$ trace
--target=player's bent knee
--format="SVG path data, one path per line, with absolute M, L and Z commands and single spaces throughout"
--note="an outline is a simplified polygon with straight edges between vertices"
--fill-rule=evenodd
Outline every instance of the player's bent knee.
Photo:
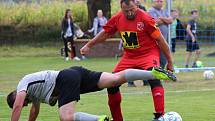
M 116 74 L 114 74 L 112 78 L 112 82 L 110 83 L 112 83 L 112 87 L 115 87 L 121 85 L 120 76 Z
M 73 114 L 69 113 L 64 113 L 66 114 L 61 114 L 60 118 L 61 120 L 62 121 L 74 121 L 74 117 Z
M 61 121 L 74 121 L 74 111 L 75 113 L 74 108 L 76 102 L 74 101 L 72 102 L 71 102 L 60 107 L 59 110 L 60 117 Z

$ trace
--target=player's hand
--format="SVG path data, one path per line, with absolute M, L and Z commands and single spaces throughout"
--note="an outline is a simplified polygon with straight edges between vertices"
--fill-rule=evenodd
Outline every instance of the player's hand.
M 192 36 L 192 42 L 195 42 L 196 41 L 194 36 L 193 38 Z
M 80 53 L 83 55 L 88 54 L 90 50 L 90 47 L 86 45 L 85 45 L 80 49 Z
M 171 71 L 172 73 L 174 71 L 173 64 L 171 63 L 167 63 L 167 70 Z

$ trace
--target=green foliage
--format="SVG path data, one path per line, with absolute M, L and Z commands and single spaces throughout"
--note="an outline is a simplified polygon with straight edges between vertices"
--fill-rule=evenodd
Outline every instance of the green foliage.
M 4 37 L 6 40 L 11 41 L 15 39 L 17 41 L 26 41 L 26 42 L 30 40 L 34 42 L 37 42 L 38 40 L 42 41 L 53 40 L 58 40 L 60 37 L 61 25 L 61 21 L 64 16 L 64 11 L 69 7 L 72 11 L 74 21 L 78 24 L 84 29 L 86 30 L 87 28 L 87 10 L 86 3 L 84 2 L 67 2 L 69 3 L 59 2 L 57 1 L 55 2 L 39 4 L 26 4 L 26 3 L 7 5 L 9 4 L 0 4 L 1 11 L 0 12 L 0 29 L 4 30 L 0 34 L 0 36 Z M 8 25 L 10 29 L 5 29 L 3 28 L 7 28 Z M 7 33 L 13 33 L 13 35 L 9 34 Z
M 30 25 L 49 26 L 60 26 L 60 23 L 64 15 L 64 11 L 68 8 L 72 9 L 73 16 L 75 21 L 81 23 L 79 24 L 85 25 L 87 20 L 87 11 L 86 4 L 83 2 L 66 3 L 60 2 L 50 2 L 52 3 L 34 4 L 25 4 L 27 3 L 9 5 L 7 4 L 1 4 L 0 20 L 1 24 L 6 25 L 10 24 L 18 26 L 25 27 Z
M 58 40 L 60 37 L 60 33 L 61 29 L 60 26 L 62 18 L 63 18 L 65 9 L 69 8 L 72 9 L 73 17 L 75 22 L 85 31 L 88 29 L 88 20 L 87 5 L 85 1 L 71 2 L 64 3 L 63 0 L 56 0 L 49 2 L 45 2 L 45 0 L 41 0 L 41 4 L 33 3 L 29 4 L 25 3 L 13 4 L 0 4 L 0 29 L 1 31 L 0 36 L 6 41 L 4 42 L 19 41 L 27 42 L 30 40 L 34 42 L 38 42 L 38 40 L 43 41 L 54 40 Z M 190 15 L 189 12 L 193 9 L 198 9 L 200 14 L 198 21 L 200 24 L 198 29 L 205 30 L 207 29 L 212 30 L 214 26 L 215 20 L 210 17 L 215 16 L 215 0 L 190 0 L 189 2 L 186 0 L 172 0 L 172 8 L 176 8 L 180 11 L 181 21 L 187 23 Z M 112 12 L 111 10 L 112 15 L 120 10 L 119 0 L 112 0 L 111 6 Z M 142 2 L 148 10 L 152 5 L 151 0 L 142 0 Z M 210 35 L 213 33 L 207 32 L 206 35 Z M 14 33 L 12 35 L 7 33 Z

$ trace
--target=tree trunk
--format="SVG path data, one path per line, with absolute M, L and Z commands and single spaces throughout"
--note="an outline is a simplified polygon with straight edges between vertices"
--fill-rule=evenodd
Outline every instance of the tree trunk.
M 92 26 L 93 20 L 97 15 L 97 10 L 101 9 L 103 12 L 103 14 L 108 20 L 111 16 L 111 0 L 87 0 L 88 12 L 88 24 L 90 29 Z

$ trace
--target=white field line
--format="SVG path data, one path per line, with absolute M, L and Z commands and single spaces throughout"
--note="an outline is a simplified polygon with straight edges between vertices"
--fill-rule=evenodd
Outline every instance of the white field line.
M 211 91 L 215 91 L 215 89 L 199 89 L 197 90 L 183 90 L 169 91 L 165 91 L 165 93 L 180 93 L 195 92 L 204 92 Z M 136 95 L 143 94 L 148 94 L 152 92 L 150 91 L 143 91 L 139 90 L 137 91 L 131 90 L 133 91 L 124 92 L 120 92 L 124 95 L 129 95 L 138 94 Z M 104 94 L 105 93 L 106 94 L 107 93 L 106 90 L 105 90 L 98 92 L 94 92 L 94 94 Z
M 215 91 L 215 89 L 199 89 L 197 90 L 184 90 L 170 91 L 165 91 L 165 93 L 180 93 L 195 92 L 204 92 L 211 91 Z M 147 94 L 152 92 L 150 91 L 131 91 L 129 92 L 120 92 L 124 95 L 132 95 L 130 94 L 134 95 L 132 94 L 138 94 L 136 95 L 141 94 Z M 104 90 L 99 92 L 95 92 L 92 94 L 104 94 L 105 93 L 106 95 L 106 90 Z M 0 97 L 6 97 L 7 94 L 0 93 Z
M 193 92 L 204 92 L 211 91 L 215 91 L 215 89 L 200 89 L 198 90 L 184 90 L 170 91 L 165 91 L 165 93 L 180 93 Z M 134 94 L 147 94 L 152 92 L 150 91 L 130 91 L 132 92 L 127 92 L 121 94 L 127 95 Z

